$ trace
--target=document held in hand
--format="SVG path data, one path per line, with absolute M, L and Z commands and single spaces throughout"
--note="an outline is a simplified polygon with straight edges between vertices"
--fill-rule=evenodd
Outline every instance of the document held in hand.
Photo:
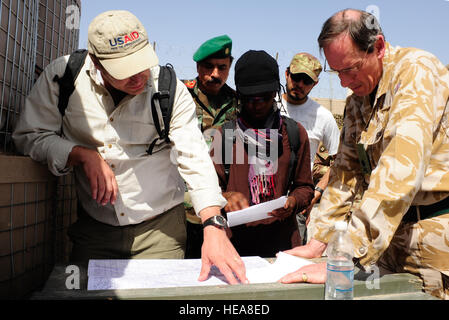
M 267 214 L 275 209 L 282 208 L 285 204 L 288 197 L 284 196 L 280 197 L 280 198 L 262 203 L 240 210 L 227 213 L 227 220 L 230 227 L 248 223 L 272 217 Z

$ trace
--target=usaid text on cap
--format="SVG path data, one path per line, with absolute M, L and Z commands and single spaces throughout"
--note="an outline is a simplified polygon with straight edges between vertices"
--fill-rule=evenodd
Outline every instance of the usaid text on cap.
M 140 35 L 139 32 L 135 31 L 128 35 L 122 36 L 112 39 L 109 40 L 110 46 L 113 47 L 125 45 L 130 42 L 132 42 L 139 39 Z

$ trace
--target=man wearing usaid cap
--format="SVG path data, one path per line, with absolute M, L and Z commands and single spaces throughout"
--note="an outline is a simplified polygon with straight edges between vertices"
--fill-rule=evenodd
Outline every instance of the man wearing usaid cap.
M 307 132 L 310 144 L 310 162 L 312 171 L 318 149 L 321 143 L 328 152 L 330 157 L 333 159 L 338 151 L 339 139 L 339 130 L 336 122 L 331 112 L 312 99 L 308 97 L 309 93 L 318 83 L 322 67 L 318 59 L 312 55 L 307 53 L 298 53 L 293 57 L 289 66 L 285 71 L 286 83 L 286 93 L 282 94 L 281 113 L 290 117 L 303 125 Z M 308 209 L 304 211 L 298 217 L 300 226 L 305 224 L 305 216 L 309 213 L 313 206 L 320 198 L 328 183 L 329 177 L 329 169 L 326 173 L 316 184 L 314 197 Z
M 108 11 L 96 17 L 91 23 L 88 29 L 88 47 L 89 53 L 96 57 L 109 75 L 118 80 L 123 80 L 159 64 L 158 57 L 157 57 L 149 42 L 147 32 L 139 20 L 132 13 L 125 11 Z
M 187 182 L 194 208 L 206 225 L 204 229 L 203 264 L 199 280 L 206 279 L 211 266 L 216 265 L 231 283 L 246 280 L 244 265 L 224 231 L 214 222 L 225 204 L 208 150 L 194 116 L 195 105 L 185 86 L 178 79 L 169 131 L 170 145 L 163 142 L 156 144 L 151 155 L 146 152 L 150 143 L 158 137 L 151 111 L 152 96 L 157 91 L 159 73 L 158 58 L 149 43 L 146 30 L 134 15 L 126 11 L 108 11 L 97 16 L 89 26 L 88 45 L 89 53 L 75 82 L 75 90 L 70 98 L 63 117 L 57 108 L 59 85 L 52 79 L 63 76 L 69 56 L 58 58 L 47 67 L 32 89 L 13 135 L 18 150 L 38 161 L 46 163 L 53 174 L 58 176 L 66 174 L 73 168 L 79 201 L 78 219 L 69 229 L 69 235 L 73 243 L 71 261 L 85 263 L 90 259 L 115 258 L 184 258 L 186 234 L 183 203 L 184 187 L 183 179 Z

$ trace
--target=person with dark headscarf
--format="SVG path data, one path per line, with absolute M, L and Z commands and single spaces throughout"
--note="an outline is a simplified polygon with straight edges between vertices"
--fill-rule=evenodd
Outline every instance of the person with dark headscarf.
M 231 241 L 241 256 L 251 256 L 274 257 L 276 253 L 298 243 L 299 237 L 295 214 L 308 206 L 313 196 L 313 186 L 310 168 L 310 149 L 306 130 L 293 120 L 280 115 L 275 99 L 280 90 L 279 71 L 277 61 L 264 51 L 250 50 L 241 56 L 235 67 L 235 82 L 241 110 L 237 119 L 234 123 L 234 142 L 232 146 L 232 160 L 227 171 L 226 165 L 218 155 L 230 151 L 221 145 L 222 126 L 219 134 L 214 137 L 214 144 L 211 152 L 224 196 L 228 202 L 224 209 L 227 212 L 239 210 L 287 195 L 287 200 L 284 207 L 270 212 L 270 218 L 230 228 L 232 232 Z M 289 169 L 291 150 L 287 129 L 288 120 L 295 126 L 295 133 L 299 134 L 299 147 L 296 154 L 297 160 L 292 181 L 289 178 Z

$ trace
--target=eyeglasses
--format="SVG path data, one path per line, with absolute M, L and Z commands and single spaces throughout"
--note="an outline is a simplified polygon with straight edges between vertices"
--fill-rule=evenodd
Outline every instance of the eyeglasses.
M 365 52 L 364 57 L 362 60 L 356 63 L 352 66 L 341 70 L 335 70 L 327 66 L 327 59 L 325 59 L 324 70 L 325 72 L 333 74 L 337 74 L 339 76 L 344 75 L 351 76 L 355 76 L 359 72 L 366 60 L 368 49 Z
M 247 96 L 241 95 L 240 98 L 243 104 L 244 103 L 253 103 L 268 102 L 273 99 L 273 95 L 271 92 L 270 94 L 266 94 L 262 96 Z
M 290 77 L 294 82 L 298 82 L 302 81 L 304 84 L 305 85 L 311 85 L 315 83 L 315 82 L 311 77 L 304 73 L 300 73 L 294 74 L 289 72 Z

